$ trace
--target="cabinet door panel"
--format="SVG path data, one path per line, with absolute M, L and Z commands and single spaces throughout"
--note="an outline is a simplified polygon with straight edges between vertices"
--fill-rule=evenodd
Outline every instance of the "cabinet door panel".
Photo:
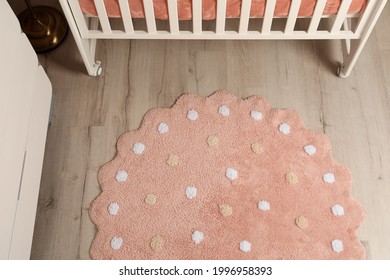
M 36 75 L 31 114 L 28 137 L 27 138 L 26 154 L 23 175 L 17 208 L 15 217 L 15 221 L 12 241 L 9 259 L 29 259 L 32 241 L 37 203 L 38 198 L 45 145 L 47 132 L 52 90 L 51 85 L 42 67 L 40 66 Z
M 25 157 L 27 138 L 30 121 L 34 87 L 38 66 L 38 59 L 25 34 L 22 34 L 18 21 L 6 1 L 0 1 L 0 33 L 2 37 L 2 41 L 0 45 L 0 158 L 0 246 L 0 259 L 7 259 L 9 256 L 10 248 L 15 220 L 16 210 L 22 171 Z

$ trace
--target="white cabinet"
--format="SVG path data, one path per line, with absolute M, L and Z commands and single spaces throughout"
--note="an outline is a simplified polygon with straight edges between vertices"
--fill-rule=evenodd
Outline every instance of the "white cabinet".
M 21 33 L 19 22 L 9 6 L 6 0 L 0 0 L 0 128 L 0 259 L 29 259 L 31 247 L 40 182 L 52 92 L 51 85 L 43 69 L 38 63 L 37 57 L 25 35 Z

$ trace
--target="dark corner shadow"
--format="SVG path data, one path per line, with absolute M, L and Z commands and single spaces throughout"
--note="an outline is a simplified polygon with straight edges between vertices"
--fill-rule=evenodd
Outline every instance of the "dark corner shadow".
M 47 67 L 50 68 L 55 64 L 55 68 L 61 70 L 66 70 L 66 72 L 71 72 L 79 74 L 79 73 L 83 74 L 88 75 L 87 71 L 77 46 L 71 33 L 69 29 L 67 36 L 64 40 L 58 47 L 51 51 L 40 55 L 40 59 L 43 54 L 46 60 L 51 62 L 47 65 L 42 63 L 45 68 Z

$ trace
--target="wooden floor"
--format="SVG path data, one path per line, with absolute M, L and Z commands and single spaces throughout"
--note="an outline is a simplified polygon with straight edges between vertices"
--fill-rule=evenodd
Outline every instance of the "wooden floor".
M 90 245 L 95 233 L 95 227 L 88 215 L 88 207 L 100 191 L 96 176 L 99 167 L 114 157 L 117 137 L 126 131 L 136 129 L 146 111 L 155 106 L 165 107 L 171 106 L 179 95 L 188 92 L 206 96 L 219 89 L 227 89 L 239 97 L 245 97 L 256 94 L 265 97 L 273 107 L 296 109 L 308 128 L 325 132 L 332 140 L 334 157 L 339 162 L 349 167 L 353 175 L 353 195 L 366 209 L 367 217 L 359 232 L 369 251 L 369 259 L 390 259 L 390 34 L 390 6 L 388 5 L 350 77 L 344 80 L 335 76 L 336 63 L 341 61 L 341 49 L 339 41 L 236 41 L 127 41 L 102 41 L 98 43 L 97 56 L 105 66 L 103 76 L 96 78 L 87 76 L 78 51 L 70 33 L 64 44 L 49 54 L 40 56 L 40 61 L 44 66 L 53 85 L 54 107 L 51 123 L 49 127 L 31 259 L 88 259 Z

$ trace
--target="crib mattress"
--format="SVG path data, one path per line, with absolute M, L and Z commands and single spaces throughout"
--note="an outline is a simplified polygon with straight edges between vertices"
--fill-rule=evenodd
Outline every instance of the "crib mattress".
M 190 20 L 192 17 L 192 10 L 191 6 L 192 0 L 178 0 L 178 12 L 180 20 Z M 203 19 L 208 20 L 215 19 L 216 15 L 216 6 L 217 0 L 203 0 Z M 154 0 L 154 5 L 155 17 L 159 19 L 168 19 L 168 13 L 167 0 Z M 229 18 L 236 18 L 240 16 L 241 0 L 227 0 L 226 16 Z M 133 18 L 144 18 L 143 2 L 142 0 L 129 0 L 131 14 Z M 302 0 L 301 6 L 299 12 L 299 16 L 312 16 L 317 0 Z M 266 0 L 252 0 L 251 17 L 263 17 L 264 15 Z M 118 0 L 104 0 L 107 12 L 109 17 L 121 17 Z M 274 16 L 287 16 L 291 4 L 291 0 L 277 0 Z M 90 15 L 97 15 L 93 0 L 79 0 L 83 13 Z M 342 0 L 328 0 L 324 12 L 325 15 L 336 14 Z M 367 0 L 353 0 L 349 10 L 349 14 L 355 14 L 361 12 L 367 2 Z

